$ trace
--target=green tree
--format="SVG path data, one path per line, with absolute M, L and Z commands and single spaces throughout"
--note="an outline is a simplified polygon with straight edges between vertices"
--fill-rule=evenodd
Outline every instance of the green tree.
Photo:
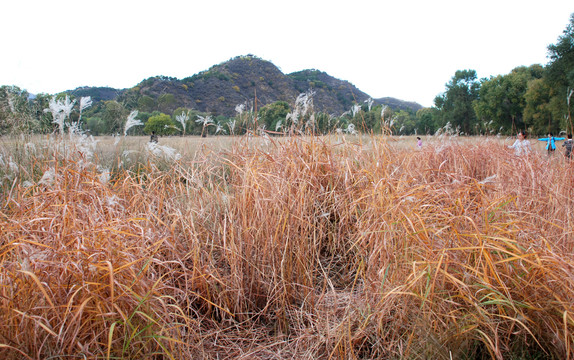
M 550 62 L 547 66 L 547 80 L 551 88 L 551 97 L 553 98 L 549 103 L 553 114 L 551 122 L 560 123 L 561 127 L 570 129 L 572 132 L 572 115 L 574 107 L 574 96 L 572 91 L 574 90 L 574 12 L 570 17 L 570 21 L 563 33 L 558 39 L 557 43 L 548 46 Z
M 326 113 L 321 112 L 316 115 L 315 119 L 317 126 L 317 132 L 320 134 L 327 134 L 335 131 L 336 127 L 338 123 L 338 119 L 334 116 Z
M 142 95 L 138 100 L 138 109 L 145 112 L 151 112 L 155 110 L 156 106 L 155 102 L 153 98 L 147 95 Z
M 0 89 L 0 134 L 7 133 L 20 133 L 30 131 L 34 126 L 34 121 L 29 107 L 28 106 L 28 99 L 29 95 L 27 91 L 14 86 L 2 86 Z
M 404 135 L 413 134 L 415 130 L 416 122 L 415 116 L 414 116 L 409 112 L 404 110 L 400 110 L 394 114 L 395 120 L 394 128 L 396 129 L 395 132 L 397 134 L 402 134 Z
M 90 134 L 95 136 L 102 135 L 108 133 L 109 133 L 109 129 L 107 128 L 107 124 L 99 117 L 89 117 L 86 121 L 86 129 L 89 130 Z
M 434 108 L 424 108 L 416 111 L 416 129 L 419 134 L 434 134 L 435 130 L 435 122 L 434 118 L 437 116 L 436 113 L 437 110 Z
M 552 121 L 551 90 L 550 86 L 545 78 L 532 80 L 529 84 L 528 89 L 524 96 L 526 105 L 524 111 L 524 121 L 527 129 L 531 132 L 539 134 L 544 134 L 549 132 L 558 133 L 558 128 L 554 126 Z M 554 121 L 554 125 L 558 125 L 558 123 Z
M 123 105 L 114 100 L 104 101 L 104 107 L 101 116 L 102 120 L 105 122 L 108 134 L 123 133 L 123 125 L 128 112 Z
M 438 118 L 439 126 L 443 126 L 450 123 L 453 128 L 457 128 L 466 134 L 474 133 L 474 125 L 476 121 L 476 115 L 473 106 L 473 101 L 477 99 L 480 86 L 475 70 L 457 70 L 450 82 L 446 84 L 446 91 L 434 99 L 435 106 L 439 111 Z
M 146 134 L 150 134 L 153 132 L 158 135 L 161 136 L 167 135 L 171 135 L 177 132 L 175 125 L 169 115 L 161 113 L 162 114 L 152 116 L 149 118 L 144 127 L 144 131 Z
M 48 108 L 52 95 L 41 93 L 36 95 L 35 99 L 31 102 L 31 109 L 33 118 L 37 120 L 37 126 L 34 130 L 41 133 L 50 133 L 55 129 L 55 125 L 53 121 L 52 115 L 44 110 Z
M 368 108 L 367 105 L 363 105 L 362 110 L 357 116 L 356 123 L 359 124 L 359 129 L 363 132 L 369 133 L 370 132 L 375 131 L 377 127 L 380 127 L 380 111 L 381 111 L 380 107 Z
M 507 75 L 499 75 L 483 81 L 480 88 L 478 98 L 474 103 L 474 109 L 478 118 L 483 126 L 479 128 L 486 129 L 491 132 L 502 128 L 506 133 L 513 133 L 517 130 L 526 128 L 523 115 L 526 105 L 526 100 L 525 95 L 528 89 L 528 84 L 533 80 L 541 78 L 543 73 L 543 69 L 541 65 L 536 64 L 529 67 L 518 67 L 514 69 Z
M 288 103 L 284 101 L 276 101 L 276 102 L 266 105 L 259 110 L 258 121 L 261 124 L 265 124 L 266 130 L 277 131 L 282 131 L 279 127 L 284 125 L 286 117 L 290 110 L 290 107 Z

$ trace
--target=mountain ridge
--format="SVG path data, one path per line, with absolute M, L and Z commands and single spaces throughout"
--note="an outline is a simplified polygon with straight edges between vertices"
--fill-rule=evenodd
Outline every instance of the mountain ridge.
M 214 115 L 233 116 L 237 105 L 242 104 L 261 107 L 281 100 L 293 104 L 298 95 L 309 90 L 313 91 L 313 103 L 315 111 L 338 115 L 350 110 L 354 103 L 361 104 L 372 97 L 363 92 L 348 81 L 338 79 L 317 69 L 308 69 L 285 74 L 273 63 L 250 54 L 235 57 L 188 77 L 181 79 L 159 75 L 145 79 L 133 87 L 124 89 L 116 89 L 109 87 L 95 87 L 85 86 L 62 92 L 78 96 L 91 96 L 94 102 L 113 100 L 123 102 L 127 107 L 147 111 L 159 111 L 169 113 L 178 108 L 189 108 Z M 373 103 L 388 106 L 394 110 L 405 110 L 415 112 L 424 107 L 416 102 L 402 100 L 391 97 L 373 98 Z

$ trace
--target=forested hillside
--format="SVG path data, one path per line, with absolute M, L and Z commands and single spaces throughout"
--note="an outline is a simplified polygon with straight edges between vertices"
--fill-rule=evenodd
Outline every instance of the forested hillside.
M 285 75 L 274 64 L 251 55 L 236 57 L 197 74 L 180 80 L 172 77 L 156 76 L 144 80 L 132 88 L 118 91 L 115 99 L 129 107 L 148 112 L 160 111 L 168 114 L 181 107 L 193 109 L 215 116 L 221 115 L 229 117 L 235 116 L 235 107 L 239 104 L 248 104 L 255 107 L 255 98 L 259 108 L 278 101 L 293 103 L 299 94 L 311 90 L 315 92 L 313 103 L 316 111 L 338 115 L 350 110 L 354 103 L 366 101 L 370 96 L 358 89 L 348 81 L 343 81 L 318 70 L 305 70 Z M 419 104 L 406 102 L 392 98 L 384 98 L 375 102 L 407 110 L 417 110 L 422 108 Z M 76 96 L 90 95 L 85 88 L 69 91 Z M 93 88 L 95 97 L 101 93 L 101 88 Z

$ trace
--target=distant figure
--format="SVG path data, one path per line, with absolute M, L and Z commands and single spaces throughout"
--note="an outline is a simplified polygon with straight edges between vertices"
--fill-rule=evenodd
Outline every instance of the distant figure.
M 517 134 L 517 138 L 513 145 L 507 147 L 509 148 L 513 148 L 515 152 L 515 155 L 519 156 L 524 155 L 528 155 L 532 150 L 531 146 L 530 141 L 526 140 L 527 136 L 526 132 L 522 131 L 521 131 Z
M 420 149 L 422 148 L 422 139 L 419 137 L 417 137 L 417 148 Z
M 552 133 L 548 133 L 548 136 L 545 138 L 540 138 L 537 140 L 541 141 L 545 141 L 547 142 L 546 149 L 550 155 L 551 151 L 552 152 L 556 150 L 555 141 L 565 140 L 564 139 L 566 138 L 561 138 L 553 137 L 553 135 Z
M 152 131 L 152 133 L 150 137 L 150 142 L 154 143 L 158 143 L 158 137 L 155 133 L 155 131 Z
M 573 145 L 572 134 L 568 134 L 567 137 L 568 138 L 562 145 L 562 147 L 565 147 L 565 154 L 564 154 L 567 159 L 570 160 L 572 156 L 572 149 Z

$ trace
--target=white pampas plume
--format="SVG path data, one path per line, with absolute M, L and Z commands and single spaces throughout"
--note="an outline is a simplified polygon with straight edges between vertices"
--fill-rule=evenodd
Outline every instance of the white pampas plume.
M 212 117 L 208 115 L 208 116 L 203 117 L 198 115 L 198 119 L 196 119 L 196 123 L 198 123 L 202 124 L 202 130 L 201 135 L 203 138 L 204 134 L 205 128 L 209 125 L 213 123 L 213 121 Z
M 34 143 L 30 142 L 29 142 L 25 144 L 25 151 L 27 155 L 29 155 L 36 152 L 36 147 Z
M 17 164 L 13 161 L 12 157 L 10 157 L 9 161 L 9 165 L 10 171 L 14 173 L 18 173 L 19 172 L 19 168 Z
M 227 124 L 228 127 L 232 136 L 234 133 L 235 128 L 236 124 L 236 120 L 234 119 L 232 120 L 230 120 Z
M 189 119 L 189 115 L 184 113 L 183 110 L 181 114 L 182 115 L 178 115 L 177 114 L 176 119 L 182 126 L 184 136 L 185 135 L 186 129 L 186 124 Z
M 120 200 L 118 196 L 114 194 L 114 195 L 106 197 L 105 199 L 108 207 L 112 207 L 119 206 L 120 204 Z
M 139 151 L 135 150 L 124 150 L 122 153 L 122 157 L 127 157 L 134 153 L 136 153 Z
M 282 127 L 282 121 L 280 120 L 276 123 L 275 130 L 275 131 L 279 131 Z
M 240 115 L 244 112 L 245 108 L 245 104 L 238 104 L 237 106 L 236 104 L 235 111 Z
M 38 184 L 50 186 L 54 184 L 56 173 L 54 168 L 50 168 L 44 173 Z
M 166 146 L 159 145 L 156 143 L 152 142 L 148 142 L 147 144 L 147 148 L 149 152 L 155 156 L 165 156 L 167 159 L 176 160 L 176 161 L 181 159 L 181 154 L 177 153 L 177 151 L 173 148 Z
M 382 108 L 381 113 L 381 117 L 384 118 L 384 112 L 386 111 L 387 107 L 387 105 L 383 105 Z
M 216 127 L 215 134 L 220 133 L 218 132 L 226 133 L 226 131 L 224 130 L 222 125 L 218 123 L 217 122 Z
M 314 114 L 311 114 L 311 115 L 308 120 L 306 124 L 306 127 L 311 128 L 309 127 L 313 127 L 314 129 L 315 123 L 315 118 Z
M 203 117 L 198 115 L 198 119 L 194 121 L 196 121 L 196 123 L 203 124 L 201 125 L 205 126 L 213 122 L 213 121 L 212 117 L 208 115 L 208 116 Z
M 363 102 L 367 103 L 368 109 L 368 111 L 371 111 L 371 109 L 373 102 L 374 102 L 372 98 L 369 98 Z
M 81 97 L 80 102 L 80 114 L 81 114 L 83 110 L 84 110 L 92 105 L 92 101 L 90 96 L 86 96 L 88 97 Z
M 286 121 L 291 120 L 291 121 L 293 124 L 297 124 L 298 123 L 299 113 L 299 109 L 298 107 L 294 107 L 296 108 L 291 112 L 286 115 Z
M 102 184 L 107 184 L 109 181 L 111 177 L 110 172 L 108 169 L 103 169 L 102 173 L 98 176 L 99 179 Z
M 479 184 L 484 184 L 491 183 L 495 182 L 496 177 L 497 179 L 497 173 L 486 178 L 479 182 Z
M 53 122 L 59 126 L 60 134 L 64 133 L 65 124 L 65 120 L 70 114 L 73 108 L 75 101 L 71 101 L 67 95 L 64 100 L 56 100 L 55 96 L 49 101 L 49 108 L 45 109 L 44 108 L 44 112 L 51 112 L 53 117 Z
M 95 140 L 94 136 L 87 136 L 79 132 L 75 138 L 76 146 L 77 150 L 81 153 L 87 158 L 92 158 L 99 140 Z M 73 125 L 70 128 L 70 135 L 72 133 Z
M 74 100 L 69 100 L 71 99 L 67 96 L 66 96 L 63 103 L 62 104 L 62 110 L 66 117 L 69 117 L 70 114 L 76 101 Z
M 178 126 L 173 125 L 164 125 L 164 129 L 173 129 L 177 131 L 178 131 L 182 130 L 177 127 Z
M 78 124 L 80 122 L 82 115 L 83 110 L 84 110 L 92 105 L 92 101 L 90 96 L 86 96 L 88 97 L 81 97 L 80 102 L 80 107 L 79 112 L 80 112 L 78 120 Z
M 300 109 L 301 116 L 305 116 L 306 114 L 312 106 L 313 105 L 313 101 L 312 100 L 315 93 L 313 90 L 308 90 L 307 92 L 303 93 L 300 94 L 297 98 L 295 103 L 295 107 Z
M 134 126 L 139 126 L 144 124 L 139 120 L 137 120 L 134 118 L 138 115 L 138 111 L 137 110 L 133 110 L 129 115 L 126 122 L 124 129 L 124 136 L 127 136 L 127 132 L 130 128 Z
M 271 141 L 268 134 L 264 131 L 264 127 L 259 129 L 260 133 L 260 134 L 262 137 L 266 146 L 270 146 L 268 145 L 272 142 Z
M 81 130 L 79 122 L 74 122 L 69 125 L 68 130 L 70 137 L 70 139 L 73 139 L 74 135 L 76 135 L 81 136 L 83 133 L 83 131 Z
M 345 131 L 349 134 L 353 134 L 353 135 L 357 134 L 357 131 L 355 129 L 355 125 L 351 123 L 349 125 L 348 123 L 347 129 Z

